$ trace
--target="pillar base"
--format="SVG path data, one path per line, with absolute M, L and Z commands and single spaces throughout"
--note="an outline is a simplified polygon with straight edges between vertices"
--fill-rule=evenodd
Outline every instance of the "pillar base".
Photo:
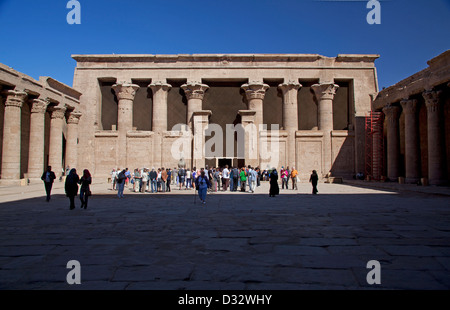
M 449 182 L 446 180 L 434 179 L 430 179 L 429 181 L 429 185 L 445 185 Z
M 28 179 L 0 179 L 0 186 L 27 186 L 28 184 Z
M 399 177 L 397 176 L 388 176 L 389 183 L 390 182 L 398 183 L 399 179 Z
M 418 178 L 405 178 L 405 183 L 410 184 L 416 184 L 421 180 Z
M 29 184 L 34 184 L 43 183 L 41 184 L 45 183 L 41 180 L 40 176 L 39 178 L 29 178 L 29 180 L 28 178 Z

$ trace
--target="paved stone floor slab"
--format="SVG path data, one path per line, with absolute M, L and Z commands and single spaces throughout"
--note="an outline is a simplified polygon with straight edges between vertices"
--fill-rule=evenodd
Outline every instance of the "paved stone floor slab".
M 310 184 L 301 183 L 298 190 L 281 190 L 281 195 L 275 198 L 268 198 L 268 183 L 264 183 L 254 193 L 218 193 L 208 194 L 206 206 L 198 203 L 193 190 L 174 190 L 168 194 L 133 193 L 127 189 L 124 198 L 119 200 L 109 184 L 97 183 L 92 186 L 93 193 L 86 211 L 79 208 L 71 211 L 68 207 L 69 201 L 63 194 L 62 183 L 56 183 L 50 203 L 45 202 L 43 184 L 38 184 L 25 187 L 0 188 L 0 289 L 42 289 L 171 290 L 186 289 L 235 290 L 284 289 L 288 290 L 331 289 L 450 289 L 450 196 L 447 188 L 425 188 L 416 192 L 411 186 L 402 191 L 396 185 L 392 187 L 364 188 L 362 183 L 342 184 L 319 184 L 319 195 L 313 197 Z M 381 267 L 381 285 L 371 285 L 365 280 L 369 270 L 365 267 L 369 260 L 379 260 Z M 81 265 L 81 285 L 67 285 L 66 278 L 69 271 L 66 267 L 69 260 L 78 260 Z

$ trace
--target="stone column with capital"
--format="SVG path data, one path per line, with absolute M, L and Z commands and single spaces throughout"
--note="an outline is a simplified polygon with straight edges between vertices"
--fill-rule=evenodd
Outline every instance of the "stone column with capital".
M 4 116 L 3 135 L 2 163 L 1 178 L 1 183 L 7 185 L 19 184 L 20 180 L 21 136 L 21 109 L 28 95 L 25 91 L 15 90 L 9 90 L 4 93 L 6 96 Z
M 405 179 L 406 183 L 417 183 L 420 178 L 420 154 L 419 143 L 418 120 L 418 103 L 416 99 L 409 99 L 400 101 L 405 117 L 405 175 Z
M 440 114 L 442 109 L 441 98 L 442 91 L 428 90 L 422 93 L 427 109 L 427 127 L 428 149 L 428 172 L 429 184 L 436 185 L 440 185 L 445 183 L 445 173 L 444 169 L 445 155 L 443 142 L 444 136 L 443 138 L 444 129 L 440 120 Z
M 333 100 L 337 90 L 339 86 L 333 83 L 321 83 L 319 84 L 315 84 L 311 86 L 314 92 L 318 102 L 318 111 L 319 115 L 318 120 L 318 124 L 319 130 L 323 131 L 323 142 L 322 146 L 323 162 L 323 169 L 322 173 L 324 176 L 329 174 L 331 170 L 332 166 L 332 144 L 331 133 L 333 130 Z
M 163 137 L 163 132 L 167 131 L 168 115 L 168 106 L 167 102 L 168 94 L 171 88 L 171 85 L 166 83 L 160 82 L 156 82 L 147 86 L 152 89 L 153 97 L 152 127 L 152 131 L 154 132 L 153 139 L 153 152 L 154 156 L 153 165 L 156 167 L 163 167 L 163 159 L 165 155 L 162 151 Z
M 202 104 L 205 92 L 210 87 L 205 84 L 194 82 L 190 82 L 192 83 L 183 84 L 181 87 L 185 93 L 187 100 L 187 118 L 186 123 L 192 131 L 193 129 L 193 113 L 202 110 Z
M 51 108 L 50 134 L 49 143 L 49 161 L 48 163 L 52 168 L 57 178 L 62 175 L 63 165 L 62 161 L 63 147 L 63 125 L 65 117 L 66 107 L 62 106 L 58 106 Z
M 244 154 L 246 163 L 246 165 L 250 165 L 254 167 L 260 166 L 259 165 L 258 141 L 259 137 L 257 128 L 255 125 L 257 112 L 253 110 L 239 110 L 238 112 L 241 117 L 241 123 L 245 132 L 245 144 L 244 148 L 245 148 Z M 242 146 L 238 146 L 238 149 Z
M 387 174 L 388 178 L 392 181 L 398 181 L 399 173 L 399 158 L 400 154 L 399 131 L 399 125 L 400 107 L 391 105 L 389 105 L 383 108 L 383 113 L 385 114 L 385 118 L 387 122 Z
M 133 104 L 136 93 L 140 86 L 134 84 L 126 83 L 117 83 L 112 86 L 113 91 L 114 90 L 118 100 L 118 157 L 119 155 L 118 163 L 120 169 L 125 169 L 127 166 L 127 133 L 132 130 L 133 124 Z
M 67 120 L 67 128 L 66 151 L 66 161 L 65 159 L 66 166 L 70 167 L 70 169 L 77 168 L 78 164 L 78 152 L 77 148 L 78 142 L 78 126 L 81 115 L 82 116 L 81 112 L 73 110 L 69 114 Z
M 263 124 L 263 102 L 266 92 L 269 87 L 269 85 L 263 83 L 253 82 L 254 83 L 245 84 L 240 87 L 245 91 L 246 98 L 248 102 L 248 109 L 256 112 L 255 117 L 255 125 L 259 130 L 259 125 Z
M 44 151 L 45 121 L 45 114 L 49 103 L 48 99 L 32 99 L 32 104 L 30 120 L 30 138 L 29 147 L 28 170 L 28 177 L 30 180 L 30 182 L 39 182 L 43 172 L 45 171 L 44 162 Z
M 209 110 L 204 110 L 198 111 L 193 112 L 192 120 L 193 122 L 193 149 L 192 166 L 199 168 L 205 167 L 205 130 L 209 123 L 209 116 L 213 113 Z
M 241 87 L 245 92 L 246 98 L 248 102 L 248 110 L 255 112 L 254 117 L 253 124 L 256 129 L 256 136 L 251 134 L 252 139 L 256 139 L 256 147 L 253 153 L 253 147 L 251 154 L 256 153 L 256 159 L 254 159 L 254 156 L 247 157 L 247 148 L 251 148 L 247 143 L 246 146 L 246 164 L 249 164 L 253 167 L 259 166 L 260 160 L 259 152 L 260 148 L 260 143 L 259 126 L 263 124 L 263 101 L 265 97 L 266 92 L 270 85 L 258 82 L 252 82 L 247 84 L 242 85 Z M 246 143 L 248 134 L 246 130 Z M 246 127 L 244 124 L 243 122 L 244 127 Z
M 288 83 L 284 83 L 279 85 L 278 87 L 281 91 L 283 95 L 283 128 L 287 131 L 288 135 L 288 143 L 287 147 L 288 155 L 288 161 L 287 165 L 291 168 L 296 166 L 296 143 L 295 136 L 298 129 L 298 90 L 302 85 L 297 82 L 293 81 L 289 81 Z
M 152 123 L 152 131 L 157 132 L 167 131 L 167 126 L 168 114 L 167 107 L 168 107 L 167 103 L 168 93 L 171 89 L 171 85 L 166 83 L 156 82 L 149 85 L 148 87 L 151 88 L 153 95 L 153 100 Z

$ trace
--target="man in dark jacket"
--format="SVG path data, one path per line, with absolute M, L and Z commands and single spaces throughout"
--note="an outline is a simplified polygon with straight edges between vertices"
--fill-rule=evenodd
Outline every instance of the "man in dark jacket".
M 149 174 L 150 183 L 151 187 L 151 192 L 153 193 L 157 193 L 157 171 L 156 173 L 155 168 L 152 168 L 152 170 Z
M 236 192 L 237 191 L 239 175 L 239 171 L 235 166 L 232 171 L 233 171 L 233 184 L 232 191 Z
M 118 187 L 118 198 L 124 198 L 123 191 L 124 193 L 125 179 L 127 178 L 125 174 L 126 170 L 124 168 L 118 175 L 118 181 L 117 179 Z
M 44 182 L 46 193 L 47 194 L 46 201 L 49 202 L 50 200 L 51 191 L 54 180 L 56 177 L 55 173 L 51 170 L 51 166 L 47 166 L 47 169 L 43 174 L 41 178 Z

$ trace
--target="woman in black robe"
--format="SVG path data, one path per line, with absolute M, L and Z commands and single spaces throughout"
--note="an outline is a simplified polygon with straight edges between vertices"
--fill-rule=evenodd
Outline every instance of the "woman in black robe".
M 312 194 L 317 194 L 318 192 L 317 188 L 318 180 L 318 176 L 316 170 L 313 170 L 313 171 L 310 177 L 310 180 L 308 180 L 312 183 L 313 191 L 312 189 Z
M 72 210 L 75 208 L 75 204 L 74 199 L 77 195 L 78 191 L 79 176 L 77 175 L 76 170 L 74 167 L 73 169 L 71 169 L 69 174 L 66 178 L 65 185 L 65 192 L 67 197 L 69 197 L 70 203 L 70 210 Z
M 279 194 L 278 177 L 277 171 L 274 167 L 273 169 L 269 176 L 270 188 L 269 193 L 269 197 L 274 197 Z

